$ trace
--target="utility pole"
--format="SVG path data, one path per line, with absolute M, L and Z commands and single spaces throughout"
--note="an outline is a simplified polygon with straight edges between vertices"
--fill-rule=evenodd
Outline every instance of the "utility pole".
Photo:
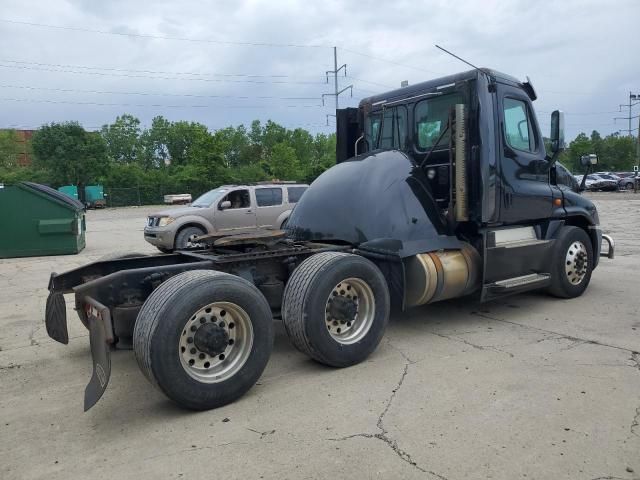
M 334 69 L 325 72 L 326 78 L 326 83 L 329 83 L 329 74 L 332 74 L 334 79 L 334 92 L 322 94 L 322 105 L 325 106 L 325 96 L 335 96 L 335 107 L 337 111 L 339 107 L 339 95 L 346 91 L 346 90 L 350 90 L 351 97 L 353 97 L 353 84 L 349 85 L 340 90 L 339 91 L 338 74 L 341 70 L 344 70 L 344 76 L 347 77 L 347 66 L 348 65 L 344 64 L 338 67 L 337 53 L 337 47 L 333 46 L 334 62 Z M 328 116 L 335 116 L 335 114 L 327 114 L 327 125 L 328 123 Z
M 623 129 L 620 131 L 626 131 L 629 137 L 633 137 L 633 131 L 636 130 L 632 128 L 632 119 L 638 118 L 640 116 L 632 116 L 632 108 L 640 103 L 640 95 L 629 92 L 629 99 L 628 104 L 619 104 L 619 110 L 622 111 L 622 108 L 628 108 L 628 117 L 615 117 L 614 122 L 619 119 L 628 121 L 628 129 Z M 637 101 L 634 103 L 632 102 Z M 639 135 L 640 137 L 640 130 Z

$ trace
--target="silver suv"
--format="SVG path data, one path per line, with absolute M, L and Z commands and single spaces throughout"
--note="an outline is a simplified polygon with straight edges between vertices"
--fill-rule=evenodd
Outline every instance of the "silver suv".
M 165 210 L 148 216 L 144 232 L 144 239 L 164 252 L 189 247 L 194 237 L 208 233 L 242 233 L 257 228 L 283 228 L 293 208 L 309 185 L 290 183 L 270 183 L 251 185 L 233 185 L 221 186 L 202 195 L 187 207 Z

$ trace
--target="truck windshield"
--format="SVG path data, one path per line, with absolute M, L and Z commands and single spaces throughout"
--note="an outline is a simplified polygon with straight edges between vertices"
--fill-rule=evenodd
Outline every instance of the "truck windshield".
M 191 206 L 201 208 L 207 208 L 211 206 L 214 202 L 214 201 L 220 197 L 228 191 L 227 189 L 220 188 L 218 189 L 212 190 L 204 194 L 199 197 L 193 202 L 192 202 Z

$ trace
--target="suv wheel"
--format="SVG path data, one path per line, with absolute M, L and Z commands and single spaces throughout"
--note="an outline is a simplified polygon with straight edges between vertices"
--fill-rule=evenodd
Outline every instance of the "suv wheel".
M 201 228 L 193 226 L 189 226 L 180 230 L 176 236 L 175 243 L 175 249 L 184 249 L 195 246 L 198 244 L 192 243 L 195 237 L 203 235 L 206 232 Z

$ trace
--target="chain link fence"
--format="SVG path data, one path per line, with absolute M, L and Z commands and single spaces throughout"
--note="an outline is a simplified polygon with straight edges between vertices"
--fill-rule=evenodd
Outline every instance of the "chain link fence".
M 190 194 L 194 200 L 207 191 L 214 188 L 212 185 L 209 189 L 198 186 L 183 186 L 176 188 L 159 185 L 150 186 L 141 185 L 134 187 L 128 187 L 124 188 L 118 187 L 105 187 L 104 191 L 107 207 L 120 207 L 131 206 L 156 205 L 164 203 L 164 195 L 175 194 Z

